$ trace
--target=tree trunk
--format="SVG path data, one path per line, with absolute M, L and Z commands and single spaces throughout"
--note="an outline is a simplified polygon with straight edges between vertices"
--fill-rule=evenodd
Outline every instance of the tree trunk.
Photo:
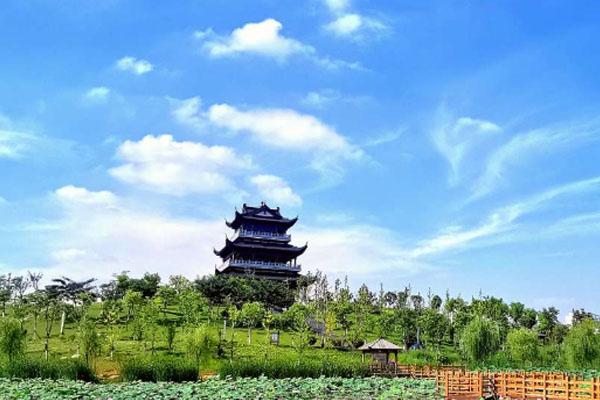
M 37 323 L 38 315 L 36 314 L 34 314 L 33 325 L 33 332 L 35 336 L 39 339 L 40 337 L 37 330 Z
M 64 329 L 66 317 L 66 312 L 64 309 L 62 312 L 61 318 L 60 333 L 61 337 L 64 333 Z
M 251 344 L 251 329 L 252 328 L 248 327 L 248 344 Z
M 49 338 L 47 335 L 45 339 L 44 348 L 45 360 L 48 361 L 49 357 Z

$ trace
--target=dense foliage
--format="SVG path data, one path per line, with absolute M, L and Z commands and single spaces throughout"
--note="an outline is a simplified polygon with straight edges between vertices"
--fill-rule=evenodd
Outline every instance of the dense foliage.
M 600 368 L 600 336 L 595 315 L 584 310 L 573 311 L 573 327 L 560 324 L 558 310 L 552 307 L 537 311 L 518 302 L 508 303 L 499 298 L 481 295 L 468 301 L 460 297 L 416 293 L 409 287 L 399 291 L 387 291 L 381 286 L 376 293 L 364 284 L 356 291 L 351 291 L 346 281 L 337 280 L 331 284 L 323 273 L 309 274 L 296 285 L 244 277 L 212 276 L 191 281 L 181 276 L 172 276 L 164 283 L 156 273 L 134 278 L 123 273 L 96 289 L 93 278 L 79 282 L 65 277 L 52 280 L 50 286 L 40 287 L 41 274 L 30 274 L 26 277 L 0 276 L 0 362 L 20 360 L 3 373 L 11 376 L 76 378 L 98 371 L 99 378 L 114 380 L 183 380 L 198 376 L 198 372 L 221 372 L 225 375 L 252 376 L 355 376 L 363 374 L 355 349 L 366 342 L 383 337 L 406 348 L 397 361 L 407 364 L 464 364 L 510 368 Z M 74 359 L 75 368 L 84 372 L 60 372 L 56 359 Z M 271 333 L 278 340 L 278 344 L 271 344 Z
M 324 398 L 358 400 L 375 398 L 379 399 L 430 400 L 435 399 L 435 391 L 434 382 L 421 380 L 374 378 L 353 379 L 343 378 L 303 378 L 277 380 L 262 378 L 248 378 L 244 379 L 211 379 L 205 382 L 179 384 L 129 383 L 108 385 L 88 384 L 77 382 L 33 380 L 24 381 L 14 380 L 0 380 L 0 390 L 5 400 L 32 400 L 75 399 L 86 400 L 99 399 L 128 400 L 134 398 L 140 398 L 160 400 L 175 399 L 183 400 L 200 399 L 217 399 L 237 400 L 256 399 L 275 400 Z

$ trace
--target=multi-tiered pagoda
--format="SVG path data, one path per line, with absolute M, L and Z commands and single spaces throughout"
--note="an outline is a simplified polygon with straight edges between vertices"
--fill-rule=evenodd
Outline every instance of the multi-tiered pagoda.
M 222 258 L 223 263 L 216 267 L 216 274 L 243 275 L 251 275 L 260 278 L 295 282 L 302 267 L 297 262 L 297 258 L 306 251 L 307 246 L 297 247 L 290 244 L 291 236 L 286 231 L 296 223 L 297 218 L 289 219 L 282 216 L 279 207 L 275 209 L 268 207 L 263 201 L 259 207 L 252 207 L 244 204 L 241 213 L 236 210 L 234 220 L 225 224 L 236 231 L 230 240 L 227 236 L 225 245 L 220 251 L 214 250 L 215 254 Z

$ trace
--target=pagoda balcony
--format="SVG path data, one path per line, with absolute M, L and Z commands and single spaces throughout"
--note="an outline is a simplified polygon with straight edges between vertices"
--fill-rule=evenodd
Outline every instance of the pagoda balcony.
M 231 240 L 235 240 L 239 237 L 261 239 L 266 239 L 280 241 L 285 242 L 289 242 L 291 239 L 291 235 L 274 232 L 259 231 L 238 229 L 234 234 Z
M 238 259 L 232 260 L 230 259 L 223 262 L 217 269 L 221 272 L 230 267 L 235 267 L 247 269 L 275 270 L 296 272 L 300 272 L 301 268 L 299 264 L 295 265 L 288 263 L 271 262 L 267 261 L 249 260 Z

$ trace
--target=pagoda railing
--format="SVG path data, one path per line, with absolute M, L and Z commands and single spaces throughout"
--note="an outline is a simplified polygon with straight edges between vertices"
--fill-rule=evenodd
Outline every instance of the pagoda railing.
M 288 234 L 284 234 L 276 232 L 258 231 L 250 230 L 238 229 L 233 236 L 232 240 L 234 240 L 238 237 L 245 237 L 254 238 L 269 239 L 274 240 L 287 241 L 286 242 L 291 240 L 291 236 Z
M 251 260 L 236 259 L 234 260 L 227 260 L 221 264 L 218 268 L 219 271 L 222 271 L 229 267 L 238 267 L 252 269 L 274 270 L 278 270 L 299 272 L 301 269 L 301 265 L 291 265 L 287 263 L 271 262 L 267 261 Z

